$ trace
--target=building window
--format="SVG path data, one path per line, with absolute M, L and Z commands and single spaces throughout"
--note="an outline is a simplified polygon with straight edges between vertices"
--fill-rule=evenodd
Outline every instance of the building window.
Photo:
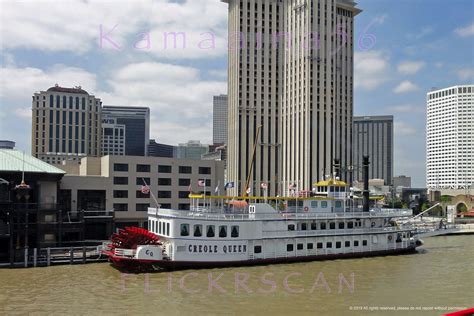
M 311 230 L 316 230 L 317 228 L 317 224 L 314 222 L 312 222 L 311 225 Z
M 129 170 L 128 164 L 114 164 L 114 171 L 123 172 L 128 172 Z
M 313 248 L 313 243 L 309 243 L 308 242 L 307 247 L 308 250 L 312 250 Z
M 336 248 L 341 248 L 342 247 L 342 243 L 339 241 L 337 242 L 336 243 Z
M 294 245 L 292 244 L 287 244 L 287 251 L 289 252 L 294 250 Z
M 219 229 L 219 236 L 220 238 L 224 238 L 227 237 L 227 226 L 220 226 Z
M 254 247 L 254 253 L 261 253 L 262 251 L 262 246 L 258 245 L 257 245 L 255 246 Z
M 128 198 L 128 191 L 124 190 L 114 190 L 113 193 L 113 197 L 116 198 Z
M 150 206 L 150 204 L 140 203 L 138 204 L 136 204 L 136 211 L 139 212 L 144 212 L 148 211 L 148 209 Z
M 238 238 L 239 236 L 239 226 L 231 226 L 231 237 L 234 238 Z
M 183 236 L 189 236 L 189 224 L 181 224 L 180 235 Z
M 126 177 L 114 177 L 114 184 L 117 185 L 128 185 L 128 178 Z
M 189 196 L 190 192 L 186 191 L 179 191 L 178 197 L 181 199 L 189 198 Z
M 326 247 L 327 248 L 332 248 L 332 242 L 327 242 Z
M 128 210 L 128 204 L 124 203 L 117 203 L 113 204 L 114 211 L 119 212 L 127 212 Z
M 206 236 L 210 238 L 215 237 L 215 226 L 213 225 L 208 225 L 207 227 L 207 231 Z
M 181 203 L 179 204 L 178 205 L 178 209 L 181 210 L 190 210 L 190 204 L 188 203 Z
M 295 225 L 293 224 L 289 224 L 288 227 L 288 231 L 294 231 L 295 229 Z
M 198 224 L 200 225 L 194 225 L 194 237 L 201 237 L 202 235 L 202 225 Z
M 189 186 L 191 184 L 191 180 L 189 179 L 179 179 L 179 186 Z
M 367 240 L 363 240 L 362 244 L 363 246 L 367 246 Z
M 335 224 L 336 223 L 332 222 L 330 224 L 330 229 L 335 229 Z
M 298 243 L 297 246 L 297 250 L 303 250 L 304 246 L 302 243 Z
M 167 209 L 171 209 L 171 204 L 167 203 L 162 203 L 161 205 L 160 203 L 160 208 Z
M 172 196 L 172 192 L 170 191 L 158 191 L 158 198 L 171 198 Z
M 326 223 L 322 223 L 321 222 L 320 227 L 321 230 L 325 230 L 326 228 Z
M 192 172 L 192 167 L 190 166 L 179 166 L 179 173 L 184 174 L 191 174 Z
M 350 247 L 350 241 L 345 241 L 345 247 Z
M 307 229 L 307 223 L 301 223 L 301 229 L 302 231 L 306 231 Z
M 172 173 L 172 166 L 164 165 L 159 165 L 158 168 L 158 172 L 161 173 Z
M 139 172 L 150 172 L 150 165 L 148 165 L 138 164 L 136 167 L 136 171 Z
M 159 178 L 158 181 L 158 185 L 161 186 L 170 186 L 172 185 L 172 181 L 171 178 Z
M 359 242 L 360 241 L 356 240 L 354 242 L 354 247 L 358 247 L 359 246 Z
M 136 180 L 136 185 L 150 185 L 150 182 L 151 184 L 150 178 L 144 177 L 137 177 Z
M 349 229 L 353 229 L 353 222 L 348 222 L 347 225 L 348 230 Z
M 326 201 L 322 201 L 321 204 L 322 209 L 323 208 L 327 208 L 328 206 L 328 202 Z
M 146 193 L 146 194 L 141 191 L 142 190 L 137 190 L 136 193 L 136 198 L 150 198 L 150 193 Z
M 341 222 L 337 225 L 339 225 L 339 229 L 344 229 L 344 222 Z
M 317 243 L 317 249 L 323 249 L 323 243 Z
M 209 167 L 199 167 L 199 174 L 203 174 L 207 175 L 211 174 L 211 168 Z

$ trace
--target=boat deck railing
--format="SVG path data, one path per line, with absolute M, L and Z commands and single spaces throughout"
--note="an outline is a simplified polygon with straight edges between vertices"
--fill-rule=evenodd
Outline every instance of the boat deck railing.
M 358 219 L 389 217 L 408 217 L 412 215 L 412 210 L 386 209 L 368 212 L 357 211 L 351 212 L 318 213 L 312 212 L 305 212 L 302 210 L 299 212 L 278 211 L 280 212 L 259 212 L 255 214 L 249 213 L 248 209 L 225 211 L 221 209 L 203 208 L 197 208 L 194 210 L 177 210 L 148 208 L 148 215 L 153 216 L 160 216 L 182 218 L 204 219 L 225 220 L 233 221 L 238 220 L 246 221 L 265 220 L 283 220 L 298 219 L 319 220 Z

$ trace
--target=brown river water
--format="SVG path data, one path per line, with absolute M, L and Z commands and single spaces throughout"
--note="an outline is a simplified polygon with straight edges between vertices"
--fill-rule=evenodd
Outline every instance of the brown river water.
M 0 315 L 65 315 L 217 315 L 229 314 L 234 315 L 405 315 L 439 315 L 474 306 L 474 235 L 427 238 L 417 254 L 409 255 L 341 260 L 222 269 L 192 270 L 146 274 L 122 274 L 107 263 L 24 269 L 0 269 Z

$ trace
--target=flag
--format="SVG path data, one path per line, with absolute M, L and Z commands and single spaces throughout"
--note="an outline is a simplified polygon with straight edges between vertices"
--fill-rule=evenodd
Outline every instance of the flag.
M 289 186 L 289 190 L 295 190 L 296 188 L 296 184 L 292 183 L 294 184 L 290 184 Z
M 229 189 L 234 188 L 234 182 L 229 182 L 227 183 L 226 183 L 224 187 L 225 189 Z
M 219 186 L 216 186 L 215 189 L 215 190 L 216 195 L 219 191 Z
M 261 188 L 266 190 L 268 188 L 268 184 L 264 182 L 261 183 Z
M 198 186 L 201 187 L 205 187 L 206 185 L 206 184 L 205 180 L 198 180 Z
M 150 187 L 147 185 L 142 185 L 141 188 L 141 193 L 144 194 L 149 194 L 150 192 Z
M 192 192 L 192 188 L 191 183 L 188 188 L 188 191 L 191 192 Z
M 247 194 L 250 194 L 251 192 L 251 187 L 249 187 L 246 191 Z

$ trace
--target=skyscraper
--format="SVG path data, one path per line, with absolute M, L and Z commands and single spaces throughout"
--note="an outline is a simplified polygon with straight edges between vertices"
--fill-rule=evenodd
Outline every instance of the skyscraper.
M 213 96 L 213 144 L 227 144 L 227 132 L 228 128 L 227 124 L 228 118 L 228 96 L 226 95 Z
M 428 189 L 452 190 L 469 189 L 474 183 L 474 85 L 460 85 L 433 91 L 427 93 L 427 185 Z
M 159 143 L 158 143 L 153 139 L 152 138 L 149 142 L 148 149 L 148 156 L 153 157 L 162 157 L 173 158 L 176 156 L 175 151 L 176 153 L 176 148 L 175 146 Z
M 338 158 L 343 166 L 352 165 L 351 149 L 353 101 L 353 19 L 360 11 L 352 0 L 323 0 L 319 1 L 297 0 L 272 1 L 268 0 L 224 0 L 229 6 L 229 68 L 228 91 L 229 95 L 228 136 L 228 179 L 237 185 L 233 193 L 241 193 L 250 170 L 253 143 L 259 126 L 263 126 L 257 142 L 256 157 L 251 182 L 255 186 L 269 181 L 269 194 L 286 194 L 289 184 L 296 184 L 299 190 L 310 190 L 313 183 L 332 171 L 333 159 Z
M 109 120 L 113 120 L 114 124 L 123 125 L 125 128 L 125 155 L 130 156 L 147 156 L 147 148 L 149 141 L 150 117 L 150 109 L 146 107 L 118 106 L 104 106 L 102 112 L 103 118 L 106 122 Z
M 355 181 L 363 182 L 362 168 L 363 156 L 369 156 L 370 161 L 369 172 L 369 179 L 383 179 L 385 185 L 393 185 L 393 166 L 394 144 L 393 131 L 394 133 L 393 116 L 366 116 L 364 117 L 354 117 L 353 122 L 353 156 Z
M 125 142 L 126 126 L 123 124 L 117 124 L 116 119 L 114 118 L 102 118 L 102 156 L 110 155 L 114 155 L 121 156 L 125 155 L 125 150 L 126 146 Z
M 34 93 L 32 103 L 32 156 L 52 164 L 59 164 L 64 160 L 77 160 L 85 156 L 101 156 L 101 101 L 80 87 L 66 88 L 56 85 L 47 90 Z

